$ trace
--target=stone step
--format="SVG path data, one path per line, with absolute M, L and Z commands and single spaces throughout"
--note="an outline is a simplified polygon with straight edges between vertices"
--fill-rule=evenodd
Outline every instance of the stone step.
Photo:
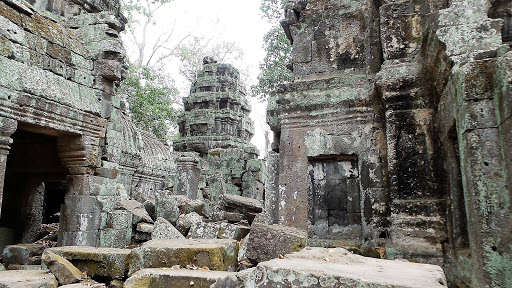
M 11 270 L 9 271 L 0 271 L 0 287 L 19 288 L 55 288 L 59 285 L 56 279 L 53 275 L 46 271 L 36 270 Z
M 298 286 L 317 287 L 363 287 L 386 288 L 426 288 L 447 287 L 446 277 L 441 267 L 434 265 L 371 258 L 355 255 L 342 248 L 317 248 L 309 247 L 298 252 L 285 255 L 284 259 L 276 259 L 259 263 L 257 267 L 239 272 L 237 276 L 242 287 L 294 287 Z
M 137 288 L 141 287 L 148 288 L 175 287 L 214 288 L 234 288 L 239 287 L 237 282 L 236 273 L 232 272 L 218 271 L 196 270 L 160 268 L 149 268 L 140 270 L 133 274 L 124 284 L 124 288 Z
M 128 263 L 131 250 L 129 249 L 107 248 L 102 248 L 82 246 L 66 246 L 47 249 L 47 250 L 63 257 L 72 263 L 76 267 L 83 272 L 86 272 L 88 276 L 93 277 L 97 276 L 113 278 L 121 278 L 126 276 L 128 271 Z
M 141 246 L 133 249 L 132 252 L 129 270 L 129 276 L 137 271 L 146 268 L 169 268 L 178 265 L 185 267 L 192 264 L 198 267 L 207 267 L 211 270 L 224 271 L 235 271 L 238 263 L 237 258 L 239 247 L 238 241 L 226 239 L 175 239 L 171 240 L 152 240 L 145 243 Z

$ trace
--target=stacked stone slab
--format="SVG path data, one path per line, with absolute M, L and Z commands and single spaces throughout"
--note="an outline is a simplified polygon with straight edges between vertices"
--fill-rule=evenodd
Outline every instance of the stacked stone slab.
M 203 69 L 198 72 L 197 77 L 191 87 L 190 95 L 184 99 L 185 112 L 179 121 L 180 138 L 174 142 L 175 151 L 182 152 L 177 160 L 176 194 L 185 195 L 192 199 L 205 198 L 215 200 L 222 194 L 235 194 L 262 200 L 264 191 L 264 179 L 261 162 L 257 159 L 258 151 L 249 141 L 254 133 L 253 122 L 249 117 L 250 107 L 246 98 L 245 87 L 240 78 L 240 73 L 231 65 L 218 63 L 210 57 L 205 57 L 203 61 Z
M 125 51 L 119 37 L 126 21 L 120 13 L 120 2 L 116 0 L 84 1 L 21 1 L 0 1 L 0 202 L 6 202 L 0 218 L 2 230 L 12 234 L 2 236 L 7 242 L 34 241 L 42 221 L 45 198 L 51 183 L 57 183 L 64 188 L 61 212 L 59 242 L 64 245 L 80 245 L 124 247 L 130 236 L 121 220 L 109 221 L 115 218 L 124 218 L 114 209 L 118 201 L 134 197 L 142 203 L 154 201 L 157 191 L 171 186 L 175 168 L 170 149 L 152 136 L 137 129 L 129 119 L 116 88 L 123 75 Z M 11 243 L 0 243 L 1 247 Z
M 511 266 L 500 264 L 511 257 L 510 216 L 511 199 L 510 138 L 511 59 L 510 44 L 512 7 L 509 1 L 356 1 L 294 0 L 285 5 L 285 18 L 281 23 L 292 44 L 294 82 L 278 87 L 269 102 L 268 116 L 276 141 L 271 157 L 273 180 L 267 182 L 269 215 L 277 223 L 308 229 L 310 245 L 330 245 L 336 240 L 372 243 L 385 247 L 387 258 L 405 258 L 446 265 L 449 281 L 462 287 L 498 287 L 510 285 Z

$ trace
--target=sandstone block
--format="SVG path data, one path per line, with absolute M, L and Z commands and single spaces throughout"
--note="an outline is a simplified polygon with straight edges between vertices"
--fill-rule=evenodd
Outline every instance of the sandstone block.
M 18 244 L 6 246 L 3 252 L 3 262 L 7 264 L 37 265 L 41 263 L 41 256 L 46 248 L 44 245 L 34 244 Z
M 226 271 L 235 271 L 237 264 L 238 242 L 234 240 L 215 239 L 199 240 L 194 240 L 188 239 L 182 240 L 179 239 L 175 240 L 152 240 L 145 243 L 141 246 L 132 250 L 129 272 L 130 275 L 144 268 L 159 268 L 170 267 L 177 265 L 185 266 L 192 264 L 198 267 L 207 267 L 211 270 Z
M 279 254 L 285 254 L 298 251 L 305 247 L 307 235 L 306 231 L 290 227 L 279 225 L 267 225 L 258 223 L 254 223 L 251 228 L 247 241 L 247 248 L 246 257 L 254 261 L 259 262 L 266 261 L 272 259 L 277 258 Z
M 146 233 L 152 233 L 154 229 L 154 225 L 149 223 L 141 222 L 139 222 L 136 227 L 136 231 Z
M 152 239 L 155 240 L 178 239 L 185 239 L 185 237 L 169 222 L 163 218 L 157 218 L 156 223 L 155 221 L 154 229 L 151 235 Z
M 329 249 L 323 248 L 312 248 L 308 247 L 302 251 L 286 255 L 284 259 L 275 259 L 261 263 L 255 268 L 243 271 L 237 274 L 242 287 L 292 287 L 296 286 L 319 287 L 358 287 L 401 288 L 409 287 L 422 288 L 447 287 L 446 277 L 441 267 L 434 265 L 369 258 L 355 255 L 344 249 L 340 248 Z
M 133 214 L 132 223 L 134 225 L 140 222 L 145 221 L 143 222 L 153 223 L 153 221 L 145 209 L 143 204 L 135 200 L 123 200 L 118 203 L 118 207 L 131 212 Z
M 57 280 L 54 275 L 46 271 L 36 270 L 28 271 L 12 270 L 10 271 L 0 271 L 0 287 L 19 288 L 56 288 L 58 284 Z
M 256 212 L 258 213 L 263 211 L 263 207 L 259 200 L 240 196 L 236 195 L 224 194 L 222 197 L 221 202 L 226 211 L 231 212 L 236 212 L 244 214 L 248 212 Z
M 78 246 L 69 246 L 65 247 L 58 247 L 47 249 L 47 251 L 60 255 L 68 260 L 75 265 L 79 269 L 87 273 L 87 275 L 92 277 L 97 276 L 116 278 L 124 277 L 127 271 L 129 258 L 131 251 L 130 249 L 101 248 Z
M 75 283 L 80 281 L 83 277 L 83 273 L 74 266 L 69 261 L 62 257 L 50 251 L 45 251 L 42 256 L 42 260 L 43 262 L 57 279 L 60 284 L 63 285 Z
M 176 227 L 182 234 L 186 236 L 192 226 L 197 223 L 202 222 L 203 220 L 201 216 L 195 212 L 192 212 L 187 214 L 182 217 L 179 217 L 176 223 Z
M 245 226 L 219 222 L 211 223 L 199 222 L 192 226 L 188 235 L 188 238 L 193 239 L 213 239 L 217 238 L 222 239 L 234 239 L 239 241 L 249 233 L 249 227 Z
M 232 288 L 239 287 L 235 273 L 231 272 L 217 271 L 193 270 L 177 269 L 167 269 L 149 268 L 138 271 L 126 281 L 124 287 L 129 288 L 143 287 L 152 288 L 177 287 L 194 287 L 217 288 Z

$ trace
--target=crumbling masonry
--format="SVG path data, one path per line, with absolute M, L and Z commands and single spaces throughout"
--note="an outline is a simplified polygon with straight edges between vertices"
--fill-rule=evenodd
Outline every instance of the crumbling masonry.
M 363 258 L 335 246 L 376 257 L 399 258 L 441 265 L 452 287 L 512 287 L 512 219 L 511 215 L 512 143 L 512 1 L 503 0 L 360 0 L 296 0 L 287 2 L 282 26 L 292 45 L 294 82 L 281 85 L 270 97 L 267 118 L 276 139 L 271 152 L 266 157 L 266 168 L 257 157 L 257 150 L 248 142 L 254 133 L 245 93 L 238 70 L 208 57 L 184 101 L 185 111 L 179 122 L 181 138 L 174 143 L 176 152 L 134 126 L 116 89 L 122 77 L 125 52 L 118 36 L 125 23 L 117 0 L 2 0 L 0 10 L 0 250 L 7 244 L 2 260 L 10 266 L 46 263 L 52 273 L 27 271 L 24 279 L 46 279 L 51 287 L 84 280 L 81 272 L 114 285 L 126 280 L 125 287 L 164 287 L 177 279 L 211 287 L 287 287 L 305 285 L 312 287 L 446 287 L 443 271 L 438 266 Z M 58 218 L 58 246 L 92 246 L 47 248 L 43 245 L 9 245 L 36 241 L 42 226 L 48 228 Z M 66 258 L 76 266 L 69 280 L 56 267 Z M 10 279 L 10 271 L 1 271 L 0 286 Z M 256 266 L 238 273 L 226 272 Z

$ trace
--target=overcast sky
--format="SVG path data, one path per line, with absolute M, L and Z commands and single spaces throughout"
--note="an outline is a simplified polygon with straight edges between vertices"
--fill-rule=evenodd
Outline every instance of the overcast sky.
M 235 66 L 246 66 L 237 68 L 249 70 L 250 74 L 249 85 L 256 83 L 256 77 L 259 71 L 258 66 L 263 59 L 265 53 L 262 47 L 264 33 L 270 29 L 270 24 L 263 20 L 259 8 L 260 0 L 174 0 L 163 10 L 158 13 L 154 36 L 161 31 L 165 31 L 174 26 L 173 39 L 177 41 L 189 33 L 195 36 L 207 38 L 213 36 L 218 40 L 235 41 L 244 52 L 244 61 Z M 251 101 L 253 111 L 251 115 L 254 121 L 256 133 L 252 141 L 262 152 L 264 148 L 263 130 L 265 125 L 265 105 L 256 101 Z M 177 87 L 182 91 L 183 96 L 187 96 L 190 83 L 178 74 L 177 63 L 170 62 L 168 68 L 176 82 Z M 128 48 L 128 54 L 134 53 Z

